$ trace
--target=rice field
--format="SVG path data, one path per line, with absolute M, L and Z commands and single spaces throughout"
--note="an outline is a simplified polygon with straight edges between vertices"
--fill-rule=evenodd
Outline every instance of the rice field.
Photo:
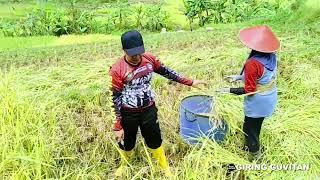
M 191 32 L 170 32 L 163 34 L 144 34 L 147 49 L 159 57 L 163 63 L 188 77 L 207 80 L 209 85 L 199 90 L 172 83 L 159 76 L 154 76 L 153 87 L 157 95 L 157 103 L 166 152 L 175 179 L 320 179 L 320 91 L 320 53 L 319 24 L 315 23 L 307 25 L 289 24 L 285 26 L 270 24 L 281 41 L 281 49 L 278 55 L 279 59 L 278 74 L 279 102 L 275 115 L 264 122 L 261 137 L 261 141 L 264 149 L 262 163 L 270 165 L 293 164 L 307 164 L 310 168 L 306 171 L 263 170 L 251 171 L 234 171 L 228 176 L 226 165 L 231 163 L 242 165 L 248 164 L 247 155 L 242 149 L 243 134 L 242 130 L 243 116 L 242 103 L 243 97 L 214 93 L 217 88 L 231 86 L 223 80 L 223 76 L 240 72 L 249 51 L 237 40 L 237 32 L 250 24 L 216 25 L 211 32 L 204 29 Z M 107 73 L 110 65 L 122 55 L 119 36 L 100 38 L 90 35 L 59 38 L 43 37 L 45 42 L 36 40 L 32 46 L 20 44 L 31 42 L 29 38 L 1 40 L 0 61 L 1 70 L 0 87 L 0 179 L 114 179 L 113 173 L 119 163 L 119 157 L 111 128 L 114 117 L 111 107 L 112 103 L 109 90 L 110 80 Z M 205 139 L 202 146 L 192 147 L 184 143 L 179 134 L 179 103 L 184 97 L 194 94 L 212 95 L 216 101 L 216 110 L 229 124 L 230 130 L 224 143 L 220 145 Z M 131 167 L 123 179 L 166 179 L 156 170 L 140 135 L 135 151 L 135 157 Z M 12 48 L 6 48 L 6 42 L 12 42 Z M 235 88 L 242 84 L 230 84 Z

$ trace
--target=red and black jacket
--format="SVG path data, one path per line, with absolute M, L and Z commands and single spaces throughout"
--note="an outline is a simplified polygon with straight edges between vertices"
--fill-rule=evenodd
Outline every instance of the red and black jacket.
M 136 110 L 145 108 L 154 104 L 154 99 L 155 95 L 151 87 L 151 81 L 153 72 L 161 75 L 168 79 L 190 86 L 191 86 L 193 82 L 191 79 L 185 78 L 181 76 L 174 71 L 166 67 L 153 55 L 149 53 L 143 53 L 141 58 L 141 62 L 135 66 L 129 63 L 125 60 L 125 56 L 119 59 L 110 69 L 109 73 L 112 78 L 112 87 L 114 108 L 116 116 L 116 120 L 114 124 L 114 130 L 121 130 L 121 108 Z

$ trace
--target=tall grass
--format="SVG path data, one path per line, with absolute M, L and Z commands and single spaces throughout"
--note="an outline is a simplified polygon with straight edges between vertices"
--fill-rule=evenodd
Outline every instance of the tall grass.
M 205 89 L 199 90 L 175 84 L 170 84 L 164 78 L 156 76 L 153 82 L 153 87 L 157 95 L 157 103 L 165 148 L 175 179 L 221 179 L 230 178 L 266 179 L 316 179 L 320 172 L 320 139 L 319 78 L 320 66 L 318 62 L 320 51 L 315 32 L 311 30 L 308 34 L 297 28 L 274 26 L 273 28 L 281 40 L 282 47 L 279 53 L 279 74 L 278 78 L 279 94 L 279 102 L 275 115 L 264 122 L 261 139 L 264 149 L 262 163 L 275 164 L 305 163 L 310 165 L 309 171 L 235 171 L 230 177 L 226 176 L 226 165 L 230 163 L 239 164 L 248 164 L 247 155 L 242 149 L 243 137 L 242 126 L 243 120 L 242 97 L 227 95 L 219 95 L 214 93 L 215 88 L 231 86 L 221 78 L 230 74 L 239 73 L 247 55 L 247 51 L 237 39 L 237 34 L 244 24 L 220 26 L 209 32 L 202 31 L 145 35 L 146 48 L 158 56 L 167 65 L 189 77 L 209 80 L 209 84 Z M 110 80 L 107 74 L 108 68 L 121 54 L 119 40 L 109 40 L 105 42 L 86 44 L 23 49 L 1 52 L 0 57 L 1 72 L 0 95 L 0 136 L 0 179 L 112 179 L 115 168 L 119 165 L 119 157 L 111 128 L 113 117 L 109 87 Z M 213 95 L 217 103 L 217 112 L 229 123 L 230 131 L 224 143 L 220 145 L 205 139 L 202 146 L 192 147 L 185 144 L 179 136 L 179 122 L 178 113 L 179 103 L 182 98 L 194 94 L 206 94 Z M 134 159 L 124 179 L 163 179 L 164 177 L 156 170 L 140 135 L 136 148 Z M 242 84 L 231 84 L 236 88 Z M 79 36 L 79 42 L 83 37 Z
M 308 21 L 312 21 L 316 20 L 320 18 L 320 7 L 319 3 L 315 0 L 309 0 L 301 7 L 300 12 L 302 12 L 303 16 L 302 19 L 304 19 Z

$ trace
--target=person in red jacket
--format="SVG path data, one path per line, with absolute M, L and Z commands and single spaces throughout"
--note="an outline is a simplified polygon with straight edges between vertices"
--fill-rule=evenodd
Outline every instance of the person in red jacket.
M 257 26 L 246 28 L 240 31 L 239 36 L 242 43 L 252 50 L 244 65 L 242 72 L 238 75 L 227 76 L 232 82 L 240 80 L 244 81 L 244 86 L 237 88 L 223 88 L 218 90 L 218 92 L 227 93 L 232 93 L 238 95 L 245 95 L 244 100 L 244 111 L 245 117 L 244 119 L 243 130 L 245 134 L 245 144 L 244 149 L 249 151 L 249 160 L 252 161 L 261 159 L 260 138 L 260 133 L 263 122 L 266 118 L 270 117 L 274 112 L 278 101 L 276 80 L 277 74 L 277 58 L 276 53 L 280 46 L 280 42 L 276 36 L 268 26 Z
M 162 145 L 161 131 L 159 126 L 157 114 L 158 109 L 155 104 L 155 95 L 151 87 L 151 83 L 153 72 L 154 72 L 170 80 L 175 81 L 188 86 L 196 86 L 201 84 L 205 84 L 205 82 L 201 80 L 194 80 L 183 77 L 174 71 L 163 65 L 155 56 L 150 53 L 145 52 L 144 44 L 141 34 L 137 31 L 132 30 L 124 33 L 121 38 L 122 45 L 125 55 L 118 60 L 110 69 L 109 73 L 112 78 L 112 89 L 114 106 L 116 118 L 113 127 L 115 136 L 121 150 L 122 163 L 115 173 L 116 176 L 121 176 L 129 159 L 132 155 L 132 151 L 135 146 L 137 132 L 139 127 L 148 149 L 149 147 L 154 157 L 158 162 L 161 168 L 167 177 L 172 175 L 167 162 Z

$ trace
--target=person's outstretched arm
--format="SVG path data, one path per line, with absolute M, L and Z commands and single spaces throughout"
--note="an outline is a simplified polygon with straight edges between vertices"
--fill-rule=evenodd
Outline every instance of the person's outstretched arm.
M 198 87 L 198 85 L 203 84 L 207 84 L 205 81 L 201 80 L 193 80 L 182 76 L 173 70 L 165 66 L 153 55 L 149 53 L 146 53 L 147 58 L 153 63 L 154 68 L 154 72 L 168 79 L 188 86 Z
M 174 81 L 188 86 L 192 86 L 193 84 L 193 80 L 182 76 L 178 74 L 178 73 L 171 69 L 161 64 L 155 71 L 155 72 L 168 79 Z
M 238 95 L 252 93 L 256 92 L 257 88 L 257 80 L 263 75 L 264 69 L 263 65 L 257 61 L 255 60 L 250 60 L 245 64 L 244 71 L 244 87 L 234 88 L 223 88 L 219 90 L 219 92 L 232 93 Z

